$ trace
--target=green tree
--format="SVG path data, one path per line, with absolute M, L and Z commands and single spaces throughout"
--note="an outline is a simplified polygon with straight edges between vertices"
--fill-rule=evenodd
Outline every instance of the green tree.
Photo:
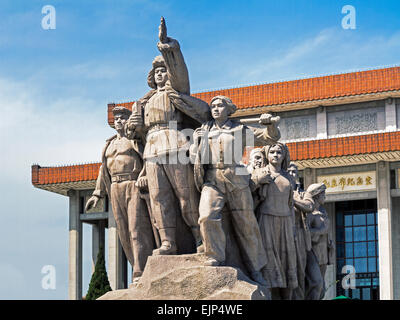
M 107 292 L 112 290 L 108 278 L 105 264 L 104 251 L 103 247 L 100 247 L 98 254 L 94 272 L 92 275 L 87 294 L 84 300 L 95 300 Z

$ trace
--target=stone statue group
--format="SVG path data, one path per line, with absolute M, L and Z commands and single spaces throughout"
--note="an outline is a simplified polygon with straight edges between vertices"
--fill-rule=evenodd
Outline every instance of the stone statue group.
M 121 244 L 128 260 L 133 268 L 133 283 L 137 282 L 143 272 L 148 257 L 152 255 L 201 254 L 206 256 L 205 266 L 217 267 L 223 265 L 239 267 L 255 282 L 271 289 L 272 299 L 322 299 L 325 292 L 324 277 L 327 265 L 331 263 L 333 245 L 329 235 L 329 219 L 323 207 L 326 186 L 320 183 L 310 185 L 305 192 L 299 188 L 297 165 L 290 163 L 289 149 L 280 141 L 279 118 L 265 113 L 259 119 L 260 128 L 251 128 L 228 117 L 236 111 L 236 107 L 228 97 L 218 96 L 211 99 L 210 104 L 191 96 L 188 72 L 178 41 L 167 36 L 165 21 L 161 18 L 158 47 L 161 54 L 154 59 L 147 80 L 151 89 L 145 96 L 134 103 L 132 111 L 119 105 L 112 110 L 116 135 L 107 140 L 102 156 L 102 162 L 94 193 L 85 206 L 87 210 L 97 205 L 99 198 L 109 195 Z M 248 167 L 241 163 L 246 146 L 257 147 L 251 153 Z

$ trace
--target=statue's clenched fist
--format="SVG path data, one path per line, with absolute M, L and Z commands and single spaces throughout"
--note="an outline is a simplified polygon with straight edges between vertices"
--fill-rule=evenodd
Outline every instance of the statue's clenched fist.
M 196 144 L 199 144 L 200 140 L 204 135 L 205 134 L 205 130 L 201 129 L 203 128 L 199 128 L 195 130 L 193 134 L 193 139 Z
M 162 16 L 161 19 L 159 29 L 159 40 L 160 40 L 157 44 L 158 49 L 161 51 L 168 51 L 172 49 L 173 48 L 179 48 L 179 44 L 176 40 L 171 38 L 167 36 L 167 28 L 165 22 L 165 20 Z
M 263 173 L 258 176 L 258 183 L 263 184 L 268 184 L 272 182 L 273 180 L 269 172 L 264 171 Z
M 133 112 L 129 118 L 128 121 L 128 127 L 131 129 L 138 127 L 141 127 L 143 124 L 143 120 L 141 115 L 134 112 Z
M 147 188 L 148 186 L 148 181 L 146 176 L 141 176 L 141 178 L 140 176 L 136 182 L 136 186 L 141 189 Z
M 96 196 L 92 196 L 87 202 L 85 207 L 85 211 L 87 211 L 91 209 L 91 208 L 95 208 L 97 206 L 99 199 L 100 198 Z
M 275 117 L 268 113 L 265 113 L 261 115 L 259 121 L 260 124 L 265 125 L 275 124 L 277 125 L 280 121 L 280 117 L 278 116 Z

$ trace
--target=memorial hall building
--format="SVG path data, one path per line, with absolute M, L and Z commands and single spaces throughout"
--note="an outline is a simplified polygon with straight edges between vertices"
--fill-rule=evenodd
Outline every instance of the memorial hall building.
M 302 183 L 304 188 L 315 182 L 324 182 L 327 186 L 325 207 L 329 215 L 331 232 L 336 245 L 336 263 L 328 266 L 325 279 L 327 290 L 325 300 L 340 295 L 366 300 L 391 299 L 400 299 L 400 67 L 386 68 L 241 87 L 196 93 L 192 95 L 209 103 L 213 96 L 222 95 L 229 96 L 239 109 L 231 117 L 240 119 L 247 124 L 257 126 L 257 117 L 266 112 L 280 116 L 281 141 L 289 146 L 291 160 L 298 165 Z M 99 202 L 99 206 L 85 213 L 85 204 L 93 191 L 101 162 L 91 164 L 50 167 L 32 166 L 32 184 L 37 188 L 60 194 L 69 198 L 69 299 L 82 299 L 82 260 L 83 222 L 92 226 L 92 255 L 94 263 L 100 246 L 107 246 L 107 271 L 112 289 L 127 288 L 128 270 L 127 262 L 117 236 L 116 226 L 108 199 Z M 355 266 L 356 288 L 348 288 L 342 284 L 343 277 L 347 275 L 345 265 Z M 111 111 L 116 105 L 121 105 L 131 109 L 133 101 L 119 104 L 108 104 L 104 111 L 109 125 L 113 126 L 113 115 Z

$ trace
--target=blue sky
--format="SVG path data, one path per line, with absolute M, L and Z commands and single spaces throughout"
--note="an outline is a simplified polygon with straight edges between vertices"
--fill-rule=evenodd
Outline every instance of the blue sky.
M 45 166 L 99 161 L 104 142 L 114 131 L 106 125 L 106 103 L 135 100 L 148 91 L 146 77 L 154 56 L 158 54 L 156 46 L 160 15 L 166 18 L 169 35 L 179 40 L 189 70 L 192 92 L 357 70 L 400 64 L 400 1 L 250 1 L 147 1 L 143 0 L 117 1 L 88 0 L 84 1 L 48 0 L 1 0 L 0 5 L 0 135 L 3 154 L 0 165 L 0 187 L 3 229 L 0 235 L 0 299 L 67 299 L 68 278 L 68 202 L 66 197 L 33 188 L 30 182 L 30 165 L 36 163 Z M 48 264 L 56 266 L 57 290 L 44 290 L 41 286 L 41 267 Z M 90 279 L 90 228 L 84 227 L 84 294 Z M 344 16 L 341 12 L 343 5 L 353 5 L 356 10 L 356 30 L 344 30 L 340 22 Z M 56 30 L 42 30 L 42 7 L 50 4 L 56 8 Z

